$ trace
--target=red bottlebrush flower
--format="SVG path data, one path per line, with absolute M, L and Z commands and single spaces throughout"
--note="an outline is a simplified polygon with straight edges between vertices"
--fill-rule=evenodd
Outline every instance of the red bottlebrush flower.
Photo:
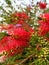
M 21 52 L 20 50 L 23 50 L 25 47 L 28 47 L 29 44 L 28 44 L 28 42 L 25 41 L 24 40 L 20 39 L 18 40 L 10 36 L 6 36 L 0 41 L 0 49 L 2 51 L 8 52 L 10 54 L 12 53 L 12 54 L 15 54 L 15 53 L 17 54 L 17 53 L 20 53 Z M 2 49 L 1 49 L 2 48 Z M 19 50 L 19 51 L 18 50 Z M 16 51 L 16 52 L 15 51 Z M 15 52 L 15 53 L 14 53 Z
M 16 16 L 20 18 L 27 19 L 29 18 L 27 14 L 24 12 L 17 12 L 19 13 L 15 13 L 15 17 Z
M 21 27 L 17 27 L 19 28 L 16 28 L 8 30 L 8 34 L 10 35 L 14 35 L 15 37 L 19 39 L 19 38 L 27 40 L 30 38 L 30 33 L 23 28 Z
M 0 41 L 0 46 L 2 46 L 3 50 L 9 51 L 10 50 L 14 48 L 15 48 L 15 45 L 16 45 L 16 40 L 14 38 L 6 36 Z M 3 44 L 1 45 L 1 44 Z
M 45 24 L 49 25 L 49 21 L 38 20 L 40 21 L 38 21 L 39 25 L 41 25 Z
M 13 24 L 9 24 L 8 26 L 7 24 L 7 29 L 14 28 L 14 25 Z
M 14 25 L 13 24 L 9 24 L 7 25 L 2 25 L 1 28 L 2 30 L 6 30 L 9 29 L 14 28 Z
M 38 29 L 39 29 L 38 32 L 38 34 L 42 36 L 46 35 L 49 31 L 49 13 L 43 13 L 45 14 L 41 14 L 40 17 L 41 19 L 43 19 L 38 21 L 39 25 L 40 25 Z
M 44 24 L 45 22 L 43 20 L 39 20 L 38 23 L 40 25 Z
M 42 19 L 45 21 L 49 21 L 49 13 L 43 13 L 45 14 L 41 14 L 40 17 Z
M 41 9 L 45 9 L 46 7 L 46 3 L 42 2 L 39 2 L 39 6 Z
M 38 33 L 41 37 L 42 36 L 46 35 L 49 31 L 49 23 L 48 25 L 45 21 L 45 23 L 43 23 L 39 26 Z
M 18 24 L 22 24 L 26 22 L 24 20 L 20 20 L 19 19 Z

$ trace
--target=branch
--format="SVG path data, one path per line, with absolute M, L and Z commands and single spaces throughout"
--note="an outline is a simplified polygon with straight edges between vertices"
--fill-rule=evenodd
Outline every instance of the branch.
M 29 59 L 35 55 L 36 54 L 32 54 L 30 55 L 18 64 L 14 64 L 17 65 L 21 65 Z

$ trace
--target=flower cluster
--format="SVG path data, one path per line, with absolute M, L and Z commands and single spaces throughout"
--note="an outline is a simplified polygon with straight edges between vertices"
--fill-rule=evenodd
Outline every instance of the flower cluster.
M 29 43 L 28 43 L 32 34 L 34 31 L 26 22 L 23 26 L 22 23 L 17 22 L 19 23 L 14 24 L 10 24 L 3 26 L 2 25 L 3 29 L 1 30 L 6 30 L 6 32 L 8 35 L 9 36 L 4 36 L 0 41 L 0 52 L 3 51 L 4 53 L 4 51 L 8 53 L 8 55 L 9 55 L 13 54 L 11 55 L 21 53 L 24 49 L 24 48 L 29 46 Z M 20 19 L 18 20 L 21 22 L 23 21 L 24 23 L 23 19 L 25 19 L 29 18 L 27 14 L 25 13 L 15 13 L 17 14 L 13 14 Z
M 29 17 L 26 12 L 16 12 L 10 16 L 13 16 L 15 18 L 11 21 L 18 23 L 17 22 L 20 24 L 24 23 L 25 21 L 29 19 Z
M 3 18 L 0 25 L 0 64 L 3 65 L 20 65 L 18 64 L 23 65 L 49 65 L 49 46 L 48 48 L 49 44 L 49 12 L 48 14 L 49 8 L 47 11 L 46 6 L 47 8 L 46 4 L 47 5 L 45 1 L 44 3 L 40 1 L 41 2 L 37 2 L 37 3 L 34 7 L 34 3 L 30 8 L 30 5 L 26 8 L 23 9 L 21 8 L 22 9 L 21 12 L 16 11 L 14 12 L 13 12 L 15 8 L 14 9 L 11 2 L 10 8 L 11 6 L 10 10 L 9 7 L 9 6 L 7 6 L 8 8 L 6 9 L 9 9 L 9 11 L 5 11 L 4 8 L 1 7 L 2 10 L 3 8 L 3 13 L 0 15 L 4 17 Z M 10 4 L 10 0 L 6 0 L 8 4 Z M 14 2 L 15 4 L 15 1 Z M 48 13 L 45 13 L 46 12 Z
M 14 15 L 19 18 L 26 19 L 28 19 L 29 18 L 27 14 L 24 12 L 17 12 L 19 13 L 15 13 Z
M 41 15 L 40 16 L 41 20 L 38 21 L 38 22 L 40 26 L 39 25 L 39 30 L 38 31 L 39 35 L 43 36 L 49 33 L 49 13 L 45 13 Z
M 45 9 L 46 7 L 46 3 L 42 2 L 39 2 L 39 6 L 41 9 Z
M 8 54 L 12 55 L 10 54 L 14 55 L 12 54 L 17 54 L 21 52 L 23 49 L 23 48 L 28 47 L 28 43 L 26 41 L 22 41 L 20 38 L 20 40 L 16 39 L 13 37 L 9 36 L 5 36 L 0 42 L 0 51 L 1 51 L 5 52 L 4 51 L 8 52 Z

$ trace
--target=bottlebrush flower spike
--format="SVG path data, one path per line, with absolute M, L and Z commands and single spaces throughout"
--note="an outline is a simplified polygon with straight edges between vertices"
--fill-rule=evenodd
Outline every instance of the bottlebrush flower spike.
M 41 14 L 40 17 L 42 19 L 45 21 L 49 21 L 49 13 L 43 13 L 45 14 Z
M 21 39 L 18 40 L 10 36 L 6 36 L 1 40 L 0 41 L 0 51 L 1 51 L 5 52 L 4 51 L 9 53 L 7 54 L 12 54 L 10 53 L 15 54 L 16 53 L 17 55 L 17 53 L 21 53 L 21 52 L 26 46 L 27 48 L 29 44 L 27 44 L 29 43 Z M 14 52 L 15 52 L 15 53 L 14 53 Z
M 24 24 L 26 22 L 24 20 L 20 20 L 19 19 L 18 24 Z
M 49 13 L 43 13 L 45 14 L 41 14 L 40 17 L 42 20 L 39 20 L 38 22 L 40 25 L 38 30 L 39 34 L 39 35 L 43 36 L 47 34 L 49 31 Z
M 41 9 L 45 9 L 46 7 L 46 3 L 42 2 L 39 2 L 39 6 Z
M 38 22 L 40 26 L 39 25 L 38 31 L 40 36 L 41 35 L 42 36 L 47 34 L 49 31 L 49 21 L 47 21 L 39 20 Z
M 21 38 L 23 40 L 28 40 L 30 37 L 30 33 L 27 31 L 22 27 L 16 27 L 18 28 L 10 29 L 8 30 L 8 34 L 11 35 L 12 35 L 19 39 Z
M 28 19 L 29 18 L 27 14 L 24 12 L 17 12 L 19 13 L 15 13 L 15 17 L 16 16 L 19 18 Z
M 49 25 L 45 24 L 42 24 L 40 27 L 39 25 L 38 34 L 42 36 L 46 35 L 49 31 Z

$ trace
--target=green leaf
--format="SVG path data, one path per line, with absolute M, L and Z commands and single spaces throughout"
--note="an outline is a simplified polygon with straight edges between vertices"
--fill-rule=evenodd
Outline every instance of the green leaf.
M 4 32 L 1 32 L 0 35 L 0 40 L 5 36 L 9 35 L 8 34 Z
M 9 5 L 11 5 L 11 1 L 9 0 L 5 0 L 5 2 Z
M 0 10 L 4 9 L 2 8 L 4 7 L 0 6 Z
M 34 44 L 38 43 L 38 36 L 32 36 L 31 41 L 30 39 L 30 44 L 32 45 L 36 45 Z

